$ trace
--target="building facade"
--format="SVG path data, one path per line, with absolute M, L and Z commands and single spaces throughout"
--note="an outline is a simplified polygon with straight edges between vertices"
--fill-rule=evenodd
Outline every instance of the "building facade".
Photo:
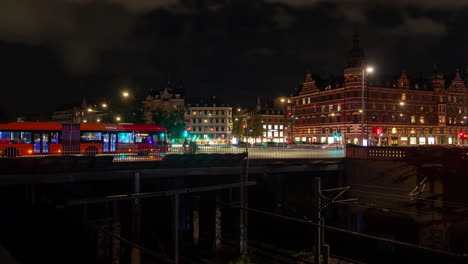
M 448 79 L 435 68 L 430 77 L 425 79 L 410 79 L 405 72 L 396 78 L 385 81 L 374 79 L 364 69 L 364 53 L 359 45 L 359 36 L 353 35 L 353 47 L 348 54 L 347 67 L 344 71 L 343 79 L 337 80 L 330 80 L 317 84 L 311 74 L 307 74 L 302 86 L 294 96 L 290 98 L 293 110 L 294 120 L 293 136 L 295 141 L 330 143 L 349 143 L 362 145 L 385 146 L 402 146 L 436 144 L 468 144 L 467 139 L 463 139 L 463 134 L 468 132 L 467 120 L 468 112 L 468 92 L 466 83 L 457 72 L 453 78 Z
M 153 124 L 152 116 L 155 111 L 160 110 L 165 112 L 174 111 L 180 111 L 184 110 L 184 106 L 185 102 L 183 90 L 179 88 L 175 88 L 169 83 L 166 88 L 160 91 L 156 90 L 152 90 L 143 102 L 143 110 L 144 108 L 143 116 L 145 123 L 149 124 Z
M 199 101 L 201 102 L 187 104 L 184 115 L 187 125 L 187 129 L 190 133 L 190 137 L 197 140 L 208 143 L 223 144 L 227 143 L 231 139 L 232 123 L 232 107 L 224 104 L 216 103 L 215 100 L 209 100 L 207 101 Z
M 107 104 L 102 100 L 97 99 L 91 101 L 93 102 L 87 103 L 87 99 L 83 99 L 81 105 L 64 105 L 60 107 L 55 111 L 53 113 L 51 117 L 51 122 L 68 123 L 99 123 L 107 112 Z

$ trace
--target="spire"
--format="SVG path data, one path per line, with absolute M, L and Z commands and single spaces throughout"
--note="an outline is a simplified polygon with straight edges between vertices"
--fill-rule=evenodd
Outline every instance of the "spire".
M 353 33 L 352 39 L 353 45 L 351 49 L 348 53 L 347 62 L 347 67 L 349 68 L 358 67 L 362 67 L 365 57 L 364 52 L 360 46 L 360 38 L 359 34 L 355 33 L 354 35 Z
M 261 110 L 261 101 L 259 96 L 257 96 L 257 99 L 256 110 L 259 111 Z

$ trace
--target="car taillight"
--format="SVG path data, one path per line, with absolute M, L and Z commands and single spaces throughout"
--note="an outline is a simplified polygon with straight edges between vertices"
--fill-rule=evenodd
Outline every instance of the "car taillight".
M 28 150 L 28 153 L 31 154 L 32 154 L 32 150 Z

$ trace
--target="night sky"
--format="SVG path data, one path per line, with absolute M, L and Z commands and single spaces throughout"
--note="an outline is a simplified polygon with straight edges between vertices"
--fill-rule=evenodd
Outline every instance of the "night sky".
M 0 4 L 0 30 L 1 102 L 19 113 L 52 111 L 61 104 L 81 101 L 82 97 L 111 96 L 124 87 L 141 91 L 164 87 L 170 74 L 172 82 L 182 83 L 188 97 L 210 96 L 214 95 L 232 104 L 254 104 L 258 95 L 280 96 L 290 94 L 303 79 L 307 70 L 324 78 L 342 74 L 353 33 L 358 31 L 368 59 L 376 68 L 378 75 L 397 75 L 405 68 L 410 76 L 430 75 L 435 63 L 442 72 L 453 74 L 458 67 L 464 76 L 468 61 L 468 0 L 218 0 L 2 0 Z

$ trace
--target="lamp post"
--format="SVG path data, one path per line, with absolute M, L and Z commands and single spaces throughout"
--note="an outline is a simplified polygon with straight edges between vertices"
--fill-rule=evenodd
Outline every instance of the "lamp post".
M 367 73 L 371 74 L 374 70 L 375 69 L 371 66 L 364 66 L 366 67 L 362 67 L 362 81 L 361 85 L 362 91 L 362 100 L 361 104 L 362 108 L 361 115 L 361 139 L 362 137 L 361 145 L 364 146 L 364 119 L 366 116 L 366 109 L 364 99 L 365 93 L 364 89 L 365 89 L 364 83 L 365 79 L 365 74 Z M 366 144 L 367 145 L 368 145 L 367 141 Z
M 289 116 L 287 112 L 292 110 L 291 104 L 291 100 L 287 98 L 281 98 L 280 101 L 283 105 L 283 115 L 285 119 L 284 125 L 289 127 L 288 131 L 290 138 L 291 136 L 291 141 L 293 140 L 292 137 L 293 122 L 294 118 Z M 288 137 L 285 134 L 283 141 Z M 291 122 L 289 122 L 288 118 L 291 118 Z M 284 130 L 284 132 L 287 132 L 287 130 Z

